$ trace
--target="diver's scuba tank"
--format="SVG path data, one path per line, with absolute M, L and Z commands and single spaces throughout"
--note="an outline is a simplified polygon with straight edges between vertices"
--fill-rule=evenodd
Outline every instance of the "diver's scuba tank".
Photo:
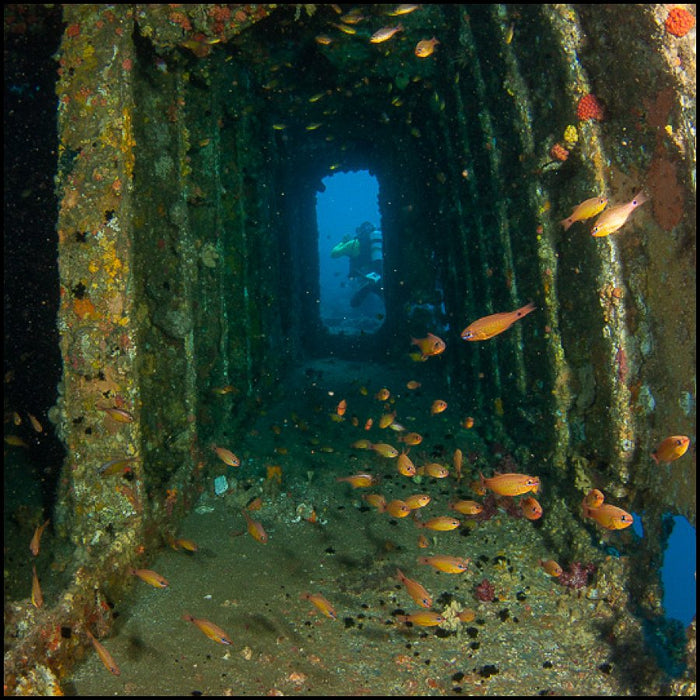
M 382 232 L 378 229 L 373 229 L 369 235 L 370 247 L 370 253 L 371 261 L 373 264 L 373 268 L 377 268 L 381 269 L 382 255 Z

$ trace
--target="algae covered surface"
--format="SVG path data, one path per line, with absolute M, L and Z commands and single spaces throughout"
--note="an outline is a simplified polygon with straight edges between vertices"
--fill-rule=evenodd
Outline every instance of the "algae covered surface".
M 441 393 L 449 409 L 432 416 L 429 407 L 441 388 L 427 380 L 415 391 L 405 389 L 406 381 L 428 371 L 328 360 L 300 368 L 278 403 L 265 408 L 236 450 L 242 466 L 223 470 L 212 457 L 210 487 L 201 494 L 192 513 L 178 527 L 177 535 L 198 543 L 194 554 L 165 546 L 144 564 L 169 580 L 168 589 L 156 589 L 137 579 L 127 598 L 115 604 L 113 633 L 102 641 L 121 668 L 121 676 L 112 676 L 92 652 L 63 686 L 66 693 L 150 695 L 201 694 L 349 695 L 354 694 L 631 694 L 651 692 L 656 666 L 644 653 L 640 626 L 627 610 L 624 589 L 625 549 L 635 547 L 632 531 L 610 533 L 622 557 L 611 557 L 602 547 L 592 554 L 597 570 L 587 586 L 575 590 L 550 577 L 538 563 L 557 554 L 548 549 L 548 530 L 556 528 L 559 508 L 580 521 L 577 503 L 552 504 L 544 474 L 539 499 L 545 513 L 537 523 L 515 515 L 504 501 L 487 520 L 460 516 L 462 527 L 446 533 L 417 528 L 412 517 L 398 519 L 371 508 L 361 496 L 372 491 L 391 499 L 424 492 L 432 497 L 420 520 L 453 513 L 447 506 L 458 497 L 487 501 L 469 489 L 476 473 L 468 463 L 458 483 L 451 463 L 454 448 L 473 444 L 472 463 L 489 474 L 500 453 L 477 451 L 479 423 L 468 431 L 460 425 L 460 398 Z M 393 396 L 386 402 L 406 429 L 422 433 L 424 440 L 409 452 L 416 466 L 435 461 L 449 467 L 451 475 L 444 479 L 399 476 L 395 461 L 349 445 L 364 436 L 401 447 L 398 431 L 363 428 L 366 418 L 386 410 L 373 394 L 385 386 Z M 398 568 L 425 587 L 445 621 L 438 627 L 411 626 L 397 620 L 398 614 L 420 611 L 396 576 Z M 471 559 L 466 573 L 448 574 L 418 563 L 417 557 L 442 553 Z M 181 617 L 185 613 L 214 622 L 230 636 L 233 645 L 218 645 Z M 249 515 L 264 526 L 269 539 L 265 545 L 249 535 L 241 510 L 259 496 L 263 506 Z M 366 471 L 382 479 L 369 489 L 355 489 L 336 478 Z M 327 617 L 301 594 L 321 593 L 334 607 L 338 619 Z M 476 589 L 486 579 L 494 587 L 492 600 L 478 600 Z M 212 481 L 224 473 L 230 490 L 216 497 Z M 342 422 L 331 419 L 342 396 L 349 407 Z M 470 608 L 474 619 L 461 623 L 455 615 Z M 589 525 L 580 525 L 588 538 L 601 536 Z M 281 466 L 281 484 L 276 473 L 270 466 Z M 537 464 L 522 470 L 537 475 Z M 421 533 L 429 546 L 417 545 Z

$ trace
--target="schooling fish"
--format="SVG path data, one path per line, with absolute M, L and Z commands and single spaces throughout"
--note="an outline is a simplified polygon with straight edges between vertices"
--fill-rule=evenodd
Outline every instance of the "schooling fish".
M 485 478 L 480 472 L 480 481 L 482 485 L 499 495 L 506 496 L 514 496 L 521 495 L 530 491 L 537 493 L 540 486 L 540 482 L 539 477 L 514 473 L 497 474 L 490 478 Z
M 129 573 L 138 577 L 145 582 L 157 588 L 166 588 L 170 585 L 167 580 L 155 571 L 144 569 L 139 569 L 129 568 Z
M 507 330 L 516 321 L 522 318 L 536 309 L 534 304 L 531 302 L 526 305 L 512 312 L 503 312 L 490 315 L 481 318 L 473 322 L 462 331 L 461 338 L 465 340 L 472 341 L 487 340 Z
M 262 543 L 267 543 L 268 539 L 268 536 L 261 523 L 251 518 L 244 508 L 242 512 L 246 520 L 248 532 L 253 538 Z
M 404 476 L 411 477 L 415 476 L 416 472 L 416 467 L 412 461 L 404 451 L 398 456 L 397 463 L 397 469 L 400 474 Z
M 660 443 L 656 450 L 651 455 L 657 465 L 661 462 L 670 462 L 675 460 L 684 455 L 688 448 L 690 441 L 689 437 L 682 435 L 676 435 L 668 437 Z
M 100 659 L 105 667 L 114 675 L 118 676 L 122 673 L 111 655 L 105 647 L 86 629 L 85 632 L 88 637 L 91 641 Z
M 437 626 L 445 622 L 445 618 L 437 612 L 431 611 L 421 611 L 411 614 L 396 614 L 396 620 L 400 622 L 409 622 L 412 624 L 419 626 Z
M 29 548 L 33 556 L 38 556 L 40 549 L 40 543 L 42 535 L 45 529 L 50 521 L 48 518 L 42 525 L 37 527 L 33 536 L 30 542 Z
M 240 461 L 238 457 L 228 449 L 223 447 L 212 446 L 212 448 L 219 458 L 226 464 L 232 467 L 236 467 L 240 466 Z
M 445 573 L 456 574 L 463 573 L 468 569 L 469 559 L 445 555 L 434 555 L 426 557 L 418 557 L 418 563 L 432 566 L 436 569 Z
M 525 518 L 529 520 L 537 520 L 542 516 L 543 510 L 538 501 L 532 497 L 528 497 L 521 500 L 520 505 L 521 510 Z
M 483 511 L 483 506 L 477 502 L 472 500 L 458 500 L 458 501 L 451 503 L 448 507 L 453 510 L 464 515 L 477 515 Z
M 336 478 L 336 482 L 347 482 L 354 488 L 365 488 L 373 485 L 377 483 L 378 479 L 372 475 L 367 473 L 360 473 L 354 475 Z
M 184 613 L 182 619 L 192 623 L 197 627 L 208 637 L 214 641 L 224 645 L 229 645 L 234 644 L 225 631 L 213 623 L 205 619 L 195 618 L 188 613 Z
M 569 229 L 571 225 L 579 221 L 585 220 L 597 215 L 606 207 L 609 201 L 607 197 L 593 197 L 582 202 L 575 207 L 570 216 L 560 222 L 565 231 Z
M 427 608 L 432 607 L 432 597 L 424 587 L 417 581 L 409 579 L 401 570 L 397 568 L 396 573 L 397 577 L 401 583 L 405 586 L 407 591 L 410 596 L 420 607 Z
M 372 444 L 370 448 L 371 449 L 378 454 L 386 458 L 396 458 L 399 454 L 398 450 L 392 446 L 388 444 L 384 443 L 379 443 L 375 444 Z
M 411 345 L 417 345 L 421 352 L 421 359 L 440 354 L 445 350 L 446 346 L 445 342 L 440 338 L 429 332 L 426 337 L 421 339 L 411 338 Z
M 417 57 L 422 58 L 429 57 L 434 51 L 436 45 L 440 43 L 434 36 L 430 40 L 422 40 L 417 43 L 414 52 Z
M 460 521 L 457 519 L 450 516 L 439 516 L 425 521 L 415 520 L 416 527 L 428 529 L 436 531 L 450 531 L 460 527 Z
M 629 527 L 633 522 L 633 516 L 620 508 L 605 503 L 597 508 L 591 508 L 584 503 L 582 505 L 584 517 L 593 519 L 604 528 L 611 530 L 623 529 Z
M 442 412 L 446 410 L 447 406 L 447 402 L 438 399 L 432 403 L 430 411 L 431 415 L 435 415 Z
M 553 577 L 557 577 L 561 575 L 563 571 L 562 567 L 554 560 L 550 559 L 545 561 L 543 560 L 539 560 L 539 563 L 546 573 Z
M 647 197 L 641 190 L 630 202 L 623 204 L 616 205 L 603 212 L 596 221 L 591 231 L 591 235 L 595 237 L 603 237 L 616 232 L 626 223 L 628 219 L 637 207 L 648 201 Z
M 386 41 L 393 37 L 396 33 L 403 30 L 403 25 L 400 23 L 394 27 L 383 27 L 374 33 L 370 38 L 370 43 L 381 43 Z
M 319 593 L 313 593 L 305 592 L 300 595 L 301 600 L 307 600 L 310 602 L 327 617 L 333 619 L 337 619 L 337 615 L 332 605 L 324 596 Z
M 38 578 L 35 565 L 33 565 L 33 576 L 32 581 L 31 602 L 37 609 L 42 607 L 44 602 L 43 597 Z

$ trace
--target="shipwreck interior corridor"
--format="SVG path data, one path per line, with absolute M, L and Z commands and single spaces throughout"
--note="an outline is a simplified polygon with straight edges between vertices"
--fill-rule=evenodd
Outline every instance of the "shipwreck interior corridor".
M 44 69 L 56 82 L 31 98 L 46 105 L 43 156 L 56 176 L 25 196 L 21 148 L 6 199 L 6 349 L 20 356 L 6 361 L 6 690 L 20 694 L 44 692 L 153 694 L 192 693 L 192 677 L 207 694 L 324 693 L 363 692 L 371 676 L 378 694 L 437 692 L 527 693 L 682 694 L 695 684 L 685 653 L 695 641 L 694 625 L 666 614 L 661 568 L 674 525 L 692 542 L 695 524 L 695 242 L 694 57 L 685 37 L 668 32 L 664 5 L 196 5 L 42 5 L 46 17 L 27 27 L 26 6 L 12 6 L 5 31 L 9 55 L 27 50 L 31 36 L 47 43 Z M 50 272 L 32 274 L 30 202 L 53 238 L 36 257 Z M 206 656 L 217 640 L 207 619 L 233 634 L 233 653 Z M 26 297 L 41 298 L 42 334 L 19 309 Z M 20 69 L 13 78 L 13 110 L 30 109 Z M 101 668 L 101 643 L 112 650 L 123 675 Z M 433 598 L 416 598 L 403 573 L 426 582 Z M 552 628 L 586 639 L 583 658 L 575 636 L 547 644 Z M 427 555 L 463 556 L 440 569 Z M 405 503 L 420 492 L 431 502 L 425 509 Z M 166 669 L 167 680 L 152 679 L 154 658 Z M 340 675 L 360 655 L 365 666 Z M 25 346 L 11 335 L 26 326 Z

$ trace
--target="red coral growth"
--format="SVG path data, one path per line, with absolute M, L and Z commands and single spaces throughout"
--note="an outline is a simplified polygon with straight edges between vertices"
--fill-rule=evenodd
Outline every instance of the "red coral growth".
M 579 589 L 587 585 L 589 577 L 596 569 L 595 565 L 591 563 L 584 565 L 580 562 L 572 562 L 568 570 L 564 572 L 556 579 L 560 584 L 573 589 Z
M 584 120 L 593 119 L 599 121 L 604 121 L 604 112 L 603 107 L 596 97 L 592 94 L 588 93 L 582 97 L 578 104 L 577 111 L 578 120 Z
M 74 38 L 80 34 L 80 26 L 77 22 L 68 26 L 66 30 L 66 35 L 70 38 Z
M 569 151 L 563 146 L 559 143 L 555 143 L 550 152 L 550 157 L 554 159 L 562 162 L 566 161 L 569 155 Z
M 665 22 L 665 26 L 668 33 L 678 37 L 684 37 L 695 25 L 696 21 L 694 16 L 689 12 L 683 8 L 675 7 L 670 12 Z
M 495 597 L 495 591 L 494 586 L 487 580 L 489 579 L 484 578 L 481 583 L 476 585 L 475 592 L 476 598 L 481 601 L 488 602 L 492 602 Z

